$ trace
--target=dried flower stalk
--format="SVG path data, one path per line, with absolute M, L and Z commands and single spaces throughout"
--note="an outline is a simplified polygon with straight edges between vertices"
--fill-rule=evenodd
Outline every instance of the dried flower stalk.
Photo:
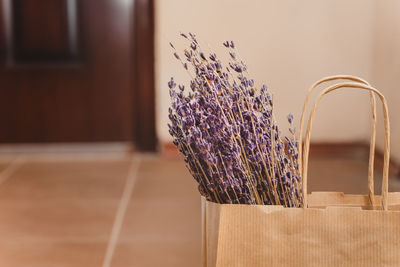
M 301 178 L 299 173 L 297 145 L 292 113 L 287 116 L 292 137 L 283 137 L 273 115 L 273 100 L 266 86 L 262 85 L 259 90 L 255 87 L 254 80 L 248 78 L 247 65 L 239 58 L 233 40 L 222 43 L 227 49 L 231 59 L 226 68 L 214 53 L 207 55 L 203 52 L 194 34 L 181 34 L 188 42 L 188 48 L 184 50 L 184 57 L 180 56 L 173 45 L 174 56 L 188 72 L 191 78 L 190 89 L 186 89 L 184 85 L 177 85 L 172 77 L 168 83 L 172 104 L 169 110 L 169 132 L 173 137 L 173 141 L 183 155 L 188 169 L 199 185 L 199 192 L 210 201 L 221 203 L 244 204 L 281 205 L 288 207 L 300 207 L 302 202 Z

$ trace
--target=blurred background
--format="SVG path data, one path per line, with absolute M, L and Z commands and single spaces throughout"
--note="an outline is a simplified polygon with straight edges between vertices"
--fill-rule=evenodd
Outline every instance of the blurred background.
M 249 0 L 6 0 L 0 0 L 0 266 L 201 266 L 201 225 L 200 198 L 195 184 L 173 146 L 167 128 L 167 110 L 170 104 L 167 83 L 172 75 L 178 83 L 188 84 L 189 80 L 181 66 L 173 57 L 169 41 L 181 52 L 187 44 L 178 36 L 182 32 L 192 32 L 211 50 L 224 57 L 226 52 L 221 43 L 233 39 L 257 86 L 266 83 L 274 95 L 275 114 L 282 128 L 286 128 L 286 114 L 293 112 L 297 126 L 306 91 L 317 80 L 328 75 L 349 74 L 364 78 L 385 95 L 389 106 L 392 138 L 390 173 L 390 191 L 399 191 L 400 143 L 399 93 L 400 75 L 400 2 L 395 0 L 283 1 Z M 352 90 L 344 90 L 332 94 L 321 102 L 313 128 L 310 169 L 310 190 L 366 193 L 371 117 L 369 93 Z M 375 166 L 376 193 L 379 194 L 383 156 L 383 117 L 378 104 L 378 127 Z

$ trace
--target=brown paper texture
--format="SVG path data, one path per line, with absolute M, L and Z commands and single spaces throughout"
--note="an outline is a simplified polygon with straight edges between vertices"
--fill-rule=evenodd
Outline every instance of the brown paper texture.
M 373 208 L 368 207 L 370 203 L 367 196 L 357 195 L 347 195 L 335 192 L 317 192 L 309 195 L 309 208 L 285 208 L 281 206 L 239 205 L 219 204 L 203 201 L 203 215 L 204 228 L 203 237 L 206 249 L 203 254 L 204 266 L 300 266 L 400 266 L 400 193 L 388 193 L 389 211 L 383 211 L 379 205 Z M 375 203 L 380 203 L 380 197 L 376 196 Z

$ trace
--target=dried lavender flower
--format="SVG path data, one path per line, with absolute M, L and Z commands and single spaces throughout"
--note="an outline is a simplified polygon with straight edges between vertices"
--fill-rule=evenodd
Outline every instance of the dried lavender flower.
M 299 207 L 302 202 L 301 179 L 298 166 L 297 142 L 294 135 L 296 129 L 292 126 L 293 118 L 292 113 L 287 116 L 292 136 L 283 138 L 273 115 L 273 100 L 265 84 L 258 91 L 255 87 L 254 80 L 248 78 L 247 65 L 239 58 L 233 41 L 227 41 L 222 44 L 227 48 L 232 60 L 226 68 L 213 52 L 207 56 L 202 50 L 194 34 L 180 34 L 189 41 L 188 47 L 184 52 L 187 62 L 182 64 L 192 78 L 188 91 L 182 84 L 177 87 L 173 77 L 168 83 L 172 104 L 168 111 L 170 120 L 169 131 L 173 138 L 173 142 L 183 155 L 188 169 L 199 185 L 199 193 L 209 200 L 220 203 L 280 205 L 287 207 Z M 182 62 L 175 51 L 174 56 Z M 187 64 L 192 66 L 189 71 Z

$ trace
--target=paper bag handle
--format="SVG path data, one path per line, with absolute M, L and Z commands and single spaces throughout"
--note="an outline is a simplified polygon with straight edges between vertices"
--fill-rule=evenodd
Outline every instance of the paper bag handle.
M 315 100 L 313 108 L 309 116 L 305 139 L 303 157 L 302 177 L 303 181 L 303 208 L 307 207 L 308 200 L 307 189 L 307 178 L 309 153 L 311 132 L 313 120 L 319 103 L 323 96 L 331 92 L 345 87 L 350 88 L 356 88 L 369 91 L 374 93 L 378 96 L 382 103 L 383 114 L 384 118 L 385 133 L 384 144 L 384 164 L 383 168 L 382 189 L 382 206 L 384 210 L 388 210 L 388 177 L 389 171 L 390 149 L 390 127 L 387 104 L 385 97 L 376 89 L 370 86 L 359 83 L 341 83 L 330 86 L 318 95 L 317 99 Z
M 304 120 L 310 96 L 313 91 L 320 85 L 324 83 L 336 80 L 347 80 L 361 83 L 370 86 L 368 82 L 359 77 L 348 75 L 337 75 L 333 76 L 330 76 L 323 78 L 316 82 L 308 89 L 304 103 L 301 116 L 299 133 L 300 133 L 298 146 L 299 160 L 298 164 L 300 173 L 302 173 L 303 159 L 302 151 L 303 147 L 303 136 Z M 374 158 L 375 154 L 376 132 L 376 100 L 374 92 L 369 91 L 370 96 L 372 112 L 372 130 L 370 142 L 369 162 L 368 175 L 368 193 L 370 202 L 373 207 L 375 205 L 374 200 Z

